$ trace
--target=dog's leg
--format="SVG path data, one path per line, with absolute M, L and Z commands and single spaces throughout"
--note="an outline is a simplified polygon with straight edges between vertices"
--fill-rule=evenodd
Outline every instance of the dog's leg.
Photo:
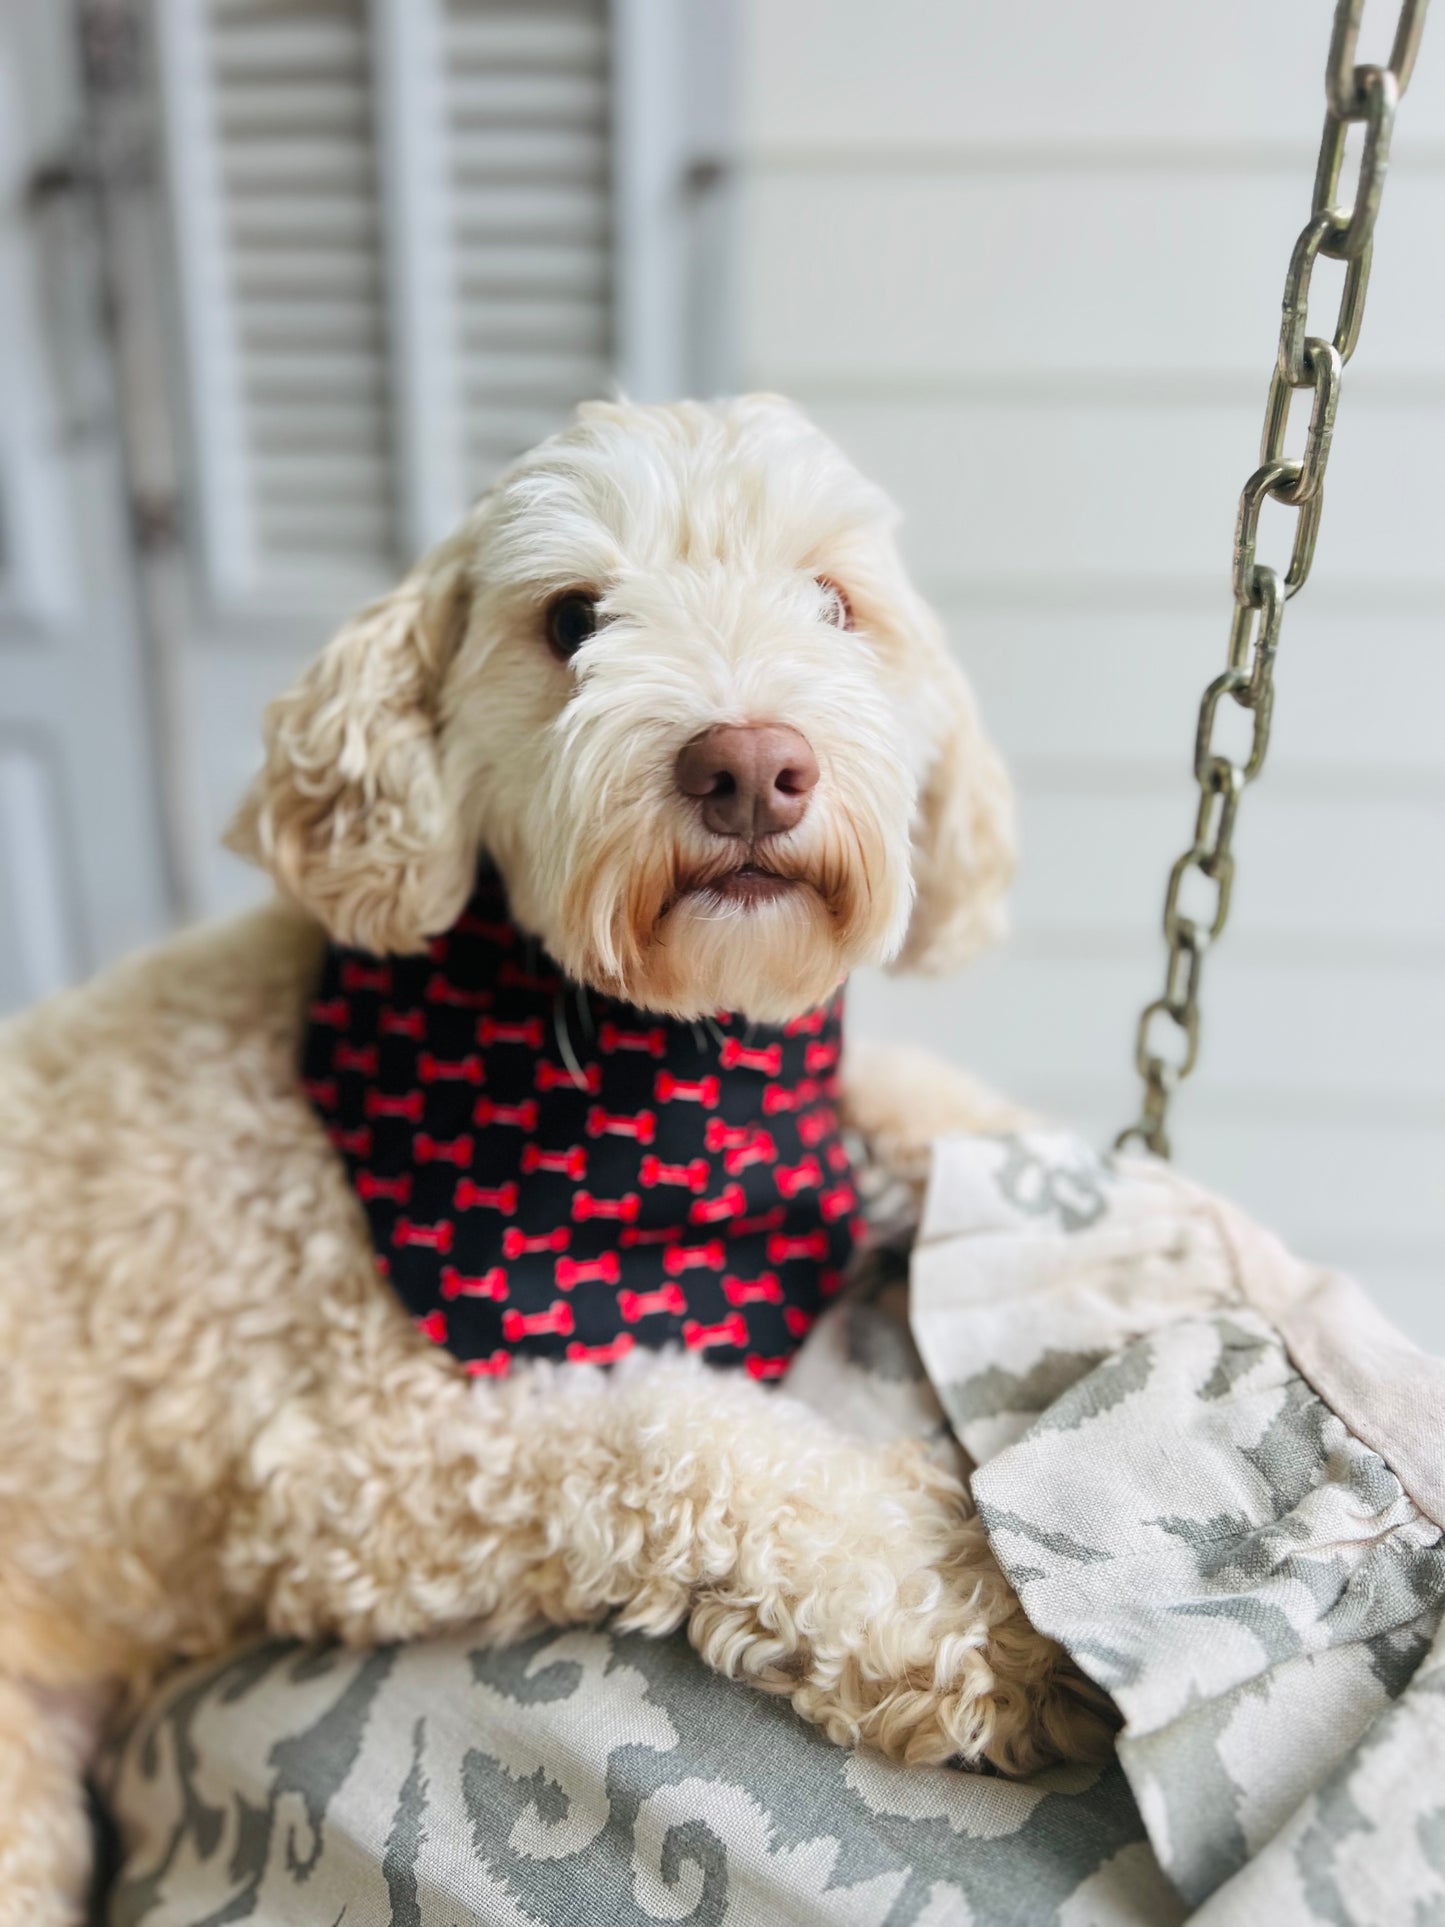
M 797 1710 L 843 1744 L 865 1743 L 906 1760 L 989 1759 L 1010 1770 L 1100 1752 L 1107 1737 L 1089 1693 L 1067 1670 L 1058 1649 L 1033 1631 L 990 1557 L 961 1487 L 910 1447 L 877 1452 L 842 1437 L 805 1409 L 738 1378 L 662 1357 L 607 1382 L 576 1367 L 482 1388 L 441 1380 L 442 1397 L 348 1397 L 344 1415 L 290 1413 L 261 1447 L 259 1510 L 230 1549 L 234 1581 L 260 1590 L 275 1629 L 311 1636 L 335 1631 L 361 1643 L 417 1635 L 468 1621 L 499 1642 L 542 1624 L 584 1623 L 616 1610 L 623 1625 L 661 1634 L 686 1621 L 696 1647 L 714 1668 L 792 1698 Z
M 0 1677 L 0 1927 L 72 1927 L 84 1917 L 91 1874 L 92 1841 L 82 1774 L 95 1736 L 92 1722 L 60 1695 L 50 1695 Z
M 956 1132 L 999 1133 L 1020 1130 L 1035 1120 L 1023 1109 L 951 1063 L 913 1046 L 861 1042 L 848 1045 L 842 1068 L 842 1113 L 846 1124 L 866 1138 L 873 1157 L 895 1178 L 907 1184 L 920 1204 L 929 1173 L 933 1139 Z

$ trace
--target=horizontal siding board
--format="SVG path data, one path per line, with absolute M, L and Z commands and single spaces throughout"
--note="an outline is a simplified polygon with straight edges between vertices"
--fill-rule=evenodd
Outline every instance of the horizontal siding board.
M 1329 961 L 1332 941 L 1366 929 L 1377 947 L 1408 961 L 1423 945 L 1445 980 L 1445 800 L 1414 802 L 1343 796 L 1298 798 L 1265 779 L 1249 795 L 1239 817 L 1233 919 L 1256 940 L 1307 936 L 1316 941 L 1321 962 Z M 1016 901 L 1017 923 L 1033 932 L 1128 931 L 1143 939 L 1157 928 L 1165 875 L 1174 856 L 1189 844 L 1195 801 L 1183 783 L 1122 795 L 1024 793 L 1020 822 L 1024 855 Z M 1216 895 L 1211 888 L 1185 896 L 1184 907 L 1212 907 Z M 1438 1067 L 1445 1088 L 1444 1057 Z
M 983 386 L 1009 376 L 1033 380 L 1070 373 L 1173 377 L 1196 383 L 1221 374 L 1239 377 L 1261 400 L 1277 335 L 1282 279 L 1293 240 L 1309 210 L 1310 171 L 1171 172 L 1166 162 L 1146 172 L 1081 173 L 1064 165 L 1000 177 L 985 170 L 776 176 L 765 168 L 748 179 L 744 362 L 784 388 L 860 378 L 879 384 L 963 378 Z M 1402 384 L 1414 369 L 1439 383 L 1438 316 L 1445 307 L 1445 249 L 1411 242 L 1438 230 L 1445 207 L 1445 178 L 1394 167 L 1382 215 L 1363 346 L 1345 384 L 1346 408 L 1356 377 L 1382 365 Z M 1320 263 L 1313 313 L 1332 315 L 1338 268 Z
M 905 509 L 905 548 L 920 571 L 962 585 L 1011 577 L 1045 589 L 1051 580 L 1069 585 L 1097 577 L 1147 588 L 1181 576 L 1227 582 L 1237 492 L 1256 462 L 1261 407 L 1119 409 L 1096 403 L 1014 401 L 998 406 L 940 398 L 935 401 L 819 403 L 814 416 Z M 1327 602 L 1331 584 L 1353 580 L 1428 591 L 1445 609 L 1445 558 L 1438 541 L 1439 508 L 1430 487 L 1410 486 L 1410 478 L 1431 476 L 1445 425 L 1445 404 L 1392 407 L 1346 393 L 1337 428 L 1311 600 Z M 1283 556 L 1290 533 L 1284 510 L 1266 504 L 1259 557 Z
M 1057 143 L 1305 140 L 1315 135 L 1320 117 L 1330 10 L 1318 0 L 1211 0 L 1210 6 L 1138 5 L 1136 0 L 1105 0 L 1087 8 L 1056 0 L 889 0 L 752 0 L 746 46 L 745 137 L 750 144 L 849 145 L 862 151 L 896 142 Z M 1404 153 L 1412 131 L 1445 128 L 1445 59 L 1428 34 L 1401 123 L 1398 153 Z M 1378 58 L 1398 10 L 1377 4 L 1366 9 L 1361 58 Z
M 1431 1111 L 1445 1127 L 1445 1106 L 1435 1101 L 1445 1082 L 1445 981 L 1435 969 L 1399 970 L 1379 979 L 1323 960 L 1314 968 L 1241 961 L 1225 946 L 1211 960 L 1197 1085 L 1217 1098 L 1327 1100 L 1388 1120 L 1396 1104 L 1412 1126 Z M 1025 1101 L 1045 1101 L 1049 1092 L 1062 1088 L 1116 1087 L 1127 1105 L 1136 1019 L 1162 976 L 1162 940 L 1141 939 L 1133 958 L 1037 957 L 1004 951 L 949 982 L 866 976 L 854 984 L 852 1020 L 860 1035 L 899 1036 L 960 1061 Z
M 1108 612 L 1067 607 L 1027 610 L 990 608 L 954 592 L 935 599 L 959 661 L 976 688 L 988 726 L 1011 761 L 1062 767 L 1086 764 L 1107 776 L 1142 762 L 1168 765 L 1183 796 L 1195 715 L 1202 689 L 1223 665 L 1231 606 L 1228 587 L 1220 580 L 1197 609 L 1182 595 L 1149 613 L 1137 612 L 1125 592 Z M 1445 650 L 1439 646 L 1443 616 L 1339 609 L 1323 594 L 1307 594 L 1290 604 L 1271 741 L 1266 788 L 1304 778 L 1318 785 L 1368 778 L 1445 783 L 1439 718 L 1445 715 Z

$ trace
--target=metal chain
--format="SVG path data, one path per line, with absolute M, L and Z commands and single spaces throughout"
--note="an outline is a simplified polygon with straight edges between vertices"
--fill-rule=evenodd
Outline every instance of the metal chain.
M 1116 1139 L 1116 1150 L 1137 1144 L 1162 1157 L 1169 1157 L 1168 1114 L 1172 1094 L 1197 1063 L 1200 1028 L 1199 992 L 1204 955 L 1226 928 L 1234 873 L 1233 837 L 1242 791 L 1261 772 L 1267 752 L 1274 699 L 1274 668 L 1284 605 L 1307 581 L 1314 555 L 1342 369 L 1357 345 L 1371 265 L 1373 239 L 1398 101 L 1406 90 L 1422 34 L 1428 0 L 1402 0 L 1389 64 L 1356 65 L 1355 55 L 1364 0 L 1337 0 L 1326 75 L 1326 110 L 1310 218 L 1295 244 L 1286 273 L 1278 354 L 1269 389 L 1259 465 L 1241 492 L 1234 544 L 1232 617 L 1226 667 L 1209 685 L 1200 704 L 1193 763 L 1199 794 L 1193 840 L 1171 868 L 1162 922 L 1168 953 L 1163 993 L 1144 1008 L 1137 1029 L 1135 1063 L 1144 1086 L 1140 1114 Z M 1330 337 L 1310 329 L 1309 300 L 1312 271 L 1320 255 L 1346 263 L 1343 286 Z M 1266 499 L 1297 511 L 1292 550 L 1285 572 L 1256 558 L 1259 517 Z M 1216 742 L 1216 723 L 1225 700 L 1249 713 L 1249 745 L 1241 760 Z M 1304 447 L 1298 458 L 1285 455 L 1284 445 L 1293 394 L 1302 388 L 1313 391 Z M 1365 132 L 1352 201 L 1342 203 L 1340 191 L 1349 128 L 1358 122 Z

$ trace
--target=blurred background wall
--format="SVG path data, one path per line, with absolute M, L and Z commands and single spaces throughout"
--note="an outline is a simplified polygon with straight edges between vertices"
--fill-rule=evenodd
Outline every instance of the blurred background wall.
M 760 385 L 792 392 L 900 499 L 911 562 L 944 616 L 1021 790 L 1023 853 L 1012 944 L 957 983 L 862 982 L 854 1026 L 929 1042 L 1101 1140 L 1132 1114 L 1132 1020 L 1159 982 L 1161 888 L 1193 820 L 1188 766 L 1198 692 L 1224 661 L 1233 506 L 1255 456 L 1286 257 L 1308 207 L 1331 9 L 1328 0 L 1217 0 L 1209 8 L 1060 0 L 222 0 L 218 0 L 6 0 L 0 12 L 0 1009 L 42 994 L 178 921 L 242 905 L 260 885 L 218 849 L 219 830 L 255 759 L 259 710 L 346 611 L 381 585 L 517 452 L 615 380 L 642 397 Z M 1177 1119 L 1179 1159 L 1318 1255 L 1354 1268 L 1407 1328 L 1445 1350 L 1445 491 L 1438 451 L 1445 436 L 1445 35 L 1434 22 L 1400 123 L 1361 348 L 1347 375 L 1316 571 L 1286 625 L 1270 768 L 1243 808 L 1232 929 L 1208 970 L 1203 1058 Z M 1396 9 L 1371 0 L 1363 56 L 1389 33 Z M 1335 270 L 1320 263 L 1318 302 L 1332 312 Z

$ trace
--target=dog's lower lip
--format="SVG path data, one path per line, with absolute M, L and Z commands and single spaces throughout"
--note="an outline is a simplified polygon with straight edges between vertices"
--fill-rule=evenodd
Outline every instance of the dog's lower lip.
M 699 893 L 737 902 L 756 903 L 775 900 L 798 887 L 798 880 L 755 865 L 747 864 L 696 887 Z

